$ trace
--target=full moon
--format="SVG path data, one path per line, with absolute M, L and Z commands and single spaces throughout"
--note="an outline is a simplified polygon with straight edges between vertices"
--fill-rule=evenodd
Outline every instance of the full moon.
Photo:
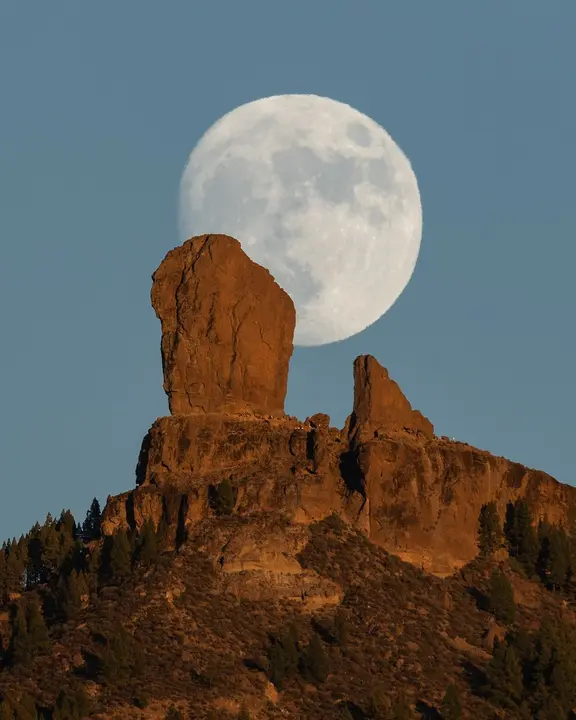
M 314 95 L 282 95 L 269 97 L 239 106 L 212 125 L 194 148 L 183 173 L 180 189 L 180 230 L 183 239 L 206 233 L 223 233 L 237 238 L 250 259 L 267 268 L 295 303 L 297 319 L 294 343 L 303 346 L 321 345 L 347 338 L 365 329 L 390 309 L 410 280 L 419 254 L 422 231 L 422 209 L 417 181 L 410 162 L 384 128 L 365 115 L 344 103 Z

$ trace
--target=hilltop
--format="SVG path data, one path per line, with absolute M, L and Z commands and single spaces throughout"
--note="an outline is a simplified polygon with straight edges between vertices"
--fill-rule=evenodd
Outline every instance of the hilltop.
M 433 424 L 414 408 L 378 360 L 365 354 L 354 361 L 354 403 L 344 428 L 334 428 L 323 412 L 301 420 L 283 413 L 295 323 L 294 305 L 268 272 L 248 259 L 235 238 L 209 235 L 193 238 L 169 253 L 153 276 L 152 303 L 161 324 L 164 383 L 171 415 L 155 420 L 143 441 L 133 488 L 108 500 L 102 513 L 95 502 L 82 527 L 66 512 L 3 547 L 0 557 L 2 655 L 0 720 L 15 718 L 316 718 L 517 717 L 567 718 L 576 698 L 573 597 L 576 548 L 572 535 L 576 506 L 576 491 L 546 474 L 435 434 Z

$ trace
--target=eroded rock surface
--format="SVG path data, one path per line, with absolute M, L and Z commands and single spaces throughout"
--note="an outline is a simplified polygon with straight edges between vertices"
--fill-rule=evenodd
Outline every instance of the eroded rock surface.
M 387 370 L 371 355 L 364 355 L 356 358 L 354 365 L 354 404 L 351 425 L 351 432 L 364 431 L 368 433 L 388 433 L 400 431 L 409 432 L 431 439 L 435 433 L 432 423 L 418 411 L 413 409 L 395 381 L 391 379 Z
M 234 239 L 223 236 L 205 236 L 191 240 L 169 254 L 154 277 L 153 304 L 162 322 L 162 348 L 166 388 L 173 416 L 157 419 L 144 439 L 137 469 L 137 489 L 108 500 L 104 515 L 103 532 L 109 535 L 122 526 L 139 527 L 148 516 L 158 525 L 163 518 L 175 544 L 218 516 L 214 495 L 222 481 L 231 484 L 233 495 L 232 517 L 245 524 L 226 541 L 224 571 L 229 583 L 252 596 L 265 596 L 267 581 L 280 583 L 288 595 L 301 592 L 316 579 L 300 572 L 289 538 L 301 535 L 306 526 L 333 513 L 366 533 L 370 540 L 409 561 L 443 576 L 475 558 L 477 522 L 482 504 L 494 500 L 503 518 L 507 503 L 524 497 L 537 520 L 546 517 L 550 522 L 571 527 L 576 517 L 576 488 L 560 484 L 550 476 L 467 445 L 434 436 L 433 424 L 412 406 L 388 373 L 372 356 L 360 356 L 354 363 L 354 408 L 343 430 L 330 427 L 330 418 L 321 412 L 303 421 L 282 414 L 294 324 L 293 304 L 265 270 L 248 260 Z M 334 588 L 320 592 L 336 598 Z
M 192 238 L 169 253 L 153 276 L 152 303 L 162 327 L 162 356 L 165 387 L 172 415 L 217 412 L 238 412 L 245 411 L 276 415 L 283 414 L 289 362 L 293 349 L 295 310 L 291 299 L 278 285 L 268 271 L 250 260 L 242 250 L 238 241 L 226 235 L 206 235 Z

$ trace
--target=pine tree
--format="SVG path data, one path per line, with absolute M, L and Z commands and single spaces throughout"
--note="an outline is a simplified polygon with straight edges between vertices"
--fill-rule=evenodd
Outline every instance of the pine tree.
M 79 572 L 72 570 L 70 574 L 64 579 L 62 589 L 60 595 L 61 606 L 67 618 L 73 618 L 82 606 L 83 598 L 89 594 L 87 582 L 83 572 Z
M 58 531 L 64 533 L 68 534 L 70 538 L 75 539 L 76 535 L 76 523 L 73 515 L 70 510 L 62 510 L 57 526 Z
M 521 703 L 523 691 L 523 676 L 522 669 L 515 653 L 514 648 L 496 640 L 494 647 L 493 656 L 486 670 L 487 686 L 487 696 L 496 703 L 504 707 L 513 708 Z
M 447 688 L 441 704 L 441 713 L 444 720 L 459 720 L 462 716 L 462 706 L 459 692 L 454 684 L 450 684 Z
M 532 516 L 527 502 L 523 500 L 517 500 L 514 504 L 509 503 L 506 510 L 505 534 L 509 545 L 510 555 L 517 558 L 528 573 L 534 572 L 538 558 L 539 546 L 538 539 L 532 523 Z
M 304 665 L 306 673 L 309 677 L 321 683 L 326 681 L 329 672 L 328 663 L 328 659 L 325 653 L 321 639 L 315 632 L 306 650 L 304 661 Z
M 28 636 L 31 650 L 33 654 L 44 652 L 48 650 L 50 646 L 50 640 L 44 617 L 40 605 L 37 601 L 31 601 L 28 605 L 27 620 L 28 632 Z
M 90 539 L 99 539 L 101 536 L 101 525 L 102 515 L 100 505 L 96 497 L 94 498 L 87 513 L 83 526 L 83 533 Z
M 98 591 L 98 577 L 102 569 L 102 549 L 100 545 L 96 545 L 90 549 L 87 555 L 85 563 L 86 573 L 86 579 L 88 590 L 90 593 Z
M 41 582 L 47 582 L 50 578 L 59 569 L 62 554 L 61 547 L 60 538 L 54 522 L 47 520 L 45 524 L 40 531 L 39 538 L 42 544 L 42 559 Z
M 12 623 L 12 649 L 11 654 L 13 663 L 21 663 L 26 662 L 30 659 L 31 653 L 28 632 L 28 624 L 24 605 L 21 601 L 18 605 L 15 616 Z
M 28 560 L 27 555 L 27 550 L 25 554 L 16 542 L 11 542 L 7 548 L 6 553 L 5 575 L 6 581 L 6 591 L 7 595 L 17 593 L 21 593 L 24 589 L 24 578 Z
M 90 700 L 83 686 L 78 684 L 78 687 L 60 691 L 54 709 L 52 720 L 83 720 L 88 714 L 90 710 Z
M 20 602 L 12 621 L 11 659 L 13 663 L 28 663 L 36 654 L 46 652 L 50 646 L 50 640 L 44 618 L 38 602 L 33 600 L 27 603 Z
M 298 670 L 300 659 L 300 654 L 298 646 L 298 631 L 295 625 L 291 624 L 288 629 L 280 638 L 276 638 L 272 643 L 268 652 L 268 675 L 270 680 L 278 690 L 282 691 L 284 687 L 285 678 L 294 675 Z
M 40 530 L 39 528 L 32 537 L 29 538 L 27 551 L 28 561 L 26 572 L 27 588 L 31 589 L 43 580 L 43 547 L 42 542 L 39 536 Z
M 294 623 L 291 623 L 288 628 L 287 632 L 282 636 L 280 641 L 284 651 L 285 661 L 285 668 L 286 676 L 290 677 L 296 673 L 298 669 L 300 658 L 298 630 Z
M 132 568 L 131 549 L 126 530 L 121 528 L 113 537 L 110 553 L 110 568 L 112 576 L 115 580 L 121 580 L 130 574 Z
M 550 533 L 548 539 L 549 542 L 545 572 L 547 580 L 551 587 L 556 588 L 561 588 L 567 583 L 570 569 L 570 559 L 568 541 L 565 532 L 559 528 L 553 528 Z
M 102 658 L 102 670 L 105 678 L 117 682 L 125 679 L 129 676 L 133 660 L 133 645 L 132 636 L 121 625 L 117 625 L 108 640 L 104 654 Z
M 281 691 L 284 689 L 284 685 L 286 673 L 286 658 L 284 648 L 280 642 L 274 642 L 271 646 L 268 652 L 268 674 L 269 680 L 273 683 L 277 690 Z
M 482 557 L 489 557 L 501 546 L 502 540 L 502 530 L 500 518 L 495 501 L 482 506 L 479 517 L 478 540 L 479 552 Z
M 498 620 L 506 624 L 510 624 L 514 622 L 516 613 L 516 606 L 512 587 L 507 577 L 501 571 L 495 570 L 491 574 L 488 599 L 490 609 Z
M 158 557 L 158 544 L 157 537 L 153 522 L 149 517 L 143 522 L 142 530 L 139 542 L 138 553 L 138 559 L 141 565 L 148 567 L 154 564 Z

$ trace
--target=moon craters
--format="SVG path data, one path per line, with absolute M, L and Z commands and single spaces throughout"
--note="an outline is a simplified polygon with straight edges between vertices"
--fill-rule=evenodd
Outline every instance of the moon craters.
M 281 286 L 291 295 L 297 314 L 295 344 L 318 345 L 348 338 L 372 324 L 392 306 L 410 280 L 420 249 L 422 218 L 418 184 L 408 160 L 385 130 L 372 119 L 343 103 L 312 95 L 285 95 L 265 98 L 238 107 L 216 122 L 203 136 L 191 154 L 181 182 L 180 221 L 183 239 L 204 233 L 222 233 L 236 236 L 251 259 L 269 269 Z

